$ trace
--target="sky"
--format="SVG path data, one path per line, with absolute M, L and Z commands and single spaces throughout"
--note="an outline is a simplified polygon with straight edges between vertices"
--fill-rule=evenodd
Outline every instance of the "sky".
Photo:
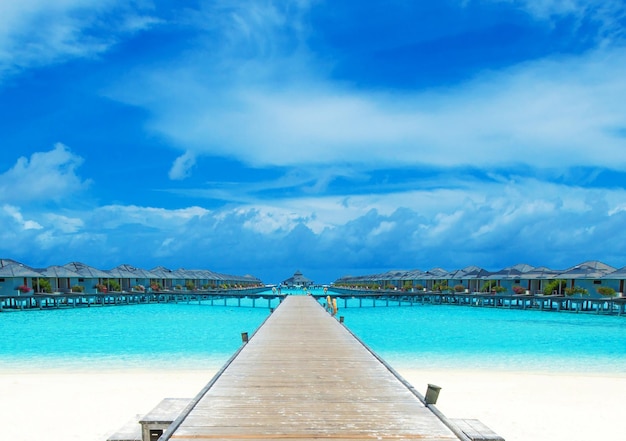
M 435 1 L 193 0 L 0 0 L 0 255 L 37 268 L 77 261 L 105 270 L 125 263 L 141 268 L 206 269 L 229 274 L 251 274 L 270 284 L 282 281 L 298 270 L 318 283 L 329 283 L 340 277 L 396 270 L 443 268 L 451 271 L 473 265 L 495 271 L 518 263 L 562 269 L 591 259 L 620 268 L 626 265 L 626 3 L 622 0 L 447 0 Z

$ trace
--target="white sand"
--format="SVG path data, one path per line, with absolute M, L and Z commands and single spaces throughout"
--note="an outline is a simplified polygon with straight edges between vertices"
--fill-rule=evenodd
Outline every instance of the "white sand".
M 621 426 L 623 401 L 626 397 L 626 376 L 608 376 L 573 374 L 560 375 L 495 372 L 399 370 L 401 374 L 424 394 L 428 382 L 442 387 L 437 406 L 448 418 L 477 418 L 509 441 L 587 441 L 594 438 L 608 441 L 625 439 Z M 114 371 L 105 373 L 93 371 L 68 372 L 48 371 L 37 368 L 26 373 L 0 372 L 0 414 L 3 418 L 2 439 L 21 441 L 103 441 L 135 415 L 148 413 L 163 397 L 194 397 L 212 377 L 216 371 Z

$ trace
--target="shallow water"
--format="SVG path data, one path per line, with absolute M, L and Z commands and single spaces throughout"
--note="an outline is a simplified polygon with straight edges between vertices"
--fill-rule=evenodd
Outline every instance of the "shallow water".
M 434 305 L 384 306 L 385 302 L 360 308 L 355 300 L 348 303 L 348 309 L 341 300 L 339 315 L 344 317 L 347 327 L 396 368 L 456 369 L 597 372 L 626 373 L 626 317 Z M 82 369 L 99 368 L 124 369 L 140 368 L 191 369 L 220 366 L 241 346 L 241 332 L 252 333 L 267 317 L 277 302 L 257 301 L 255 309 L 247 299 L 239 308 L 237 300 L 230 299 L 225 306 L 221 300 L 214 305 L 191 303 L 138 305 L 83 308 L 59 310 L 9 312 L 0 314 L 0 368 L 21 369 L 37 367 Z
M 436 305 L 417 305 L 404 307 L 346 308 L 339 313 L 345 317 L 345 324 L 371 348 L 398 367 L 436 368 L 493 369 L 532 371 L 619 372 L 626 373 L 626 318 L 622 317 L 550 312 L 494 309 Z

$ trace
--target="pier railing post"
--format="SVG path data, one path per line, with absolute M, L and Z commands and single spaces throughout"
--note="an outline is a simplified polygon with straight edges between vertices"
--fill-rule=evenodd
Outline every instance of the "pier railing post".
M 432 404 L 436 404 L 441 387 L 432 384 L 428 384 L 427 391 L 425 397 L 425 403 L 428 405 Z

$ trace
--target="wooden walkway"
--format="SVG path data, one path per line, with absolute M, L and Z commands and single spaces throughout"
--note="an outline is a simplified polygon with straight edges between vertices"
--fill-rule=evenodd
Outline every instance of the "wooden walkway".
M 437 441 L 467 439 L 456 435 L 437 411 L 426 406 L 415 392 L 334 318 L 329 315 L 311 296 L 288 296 L 249 341 L 199 394 L 161 437 L 161 441 L 236 440 L 258 441 L 275 440 L 416 440 Z

